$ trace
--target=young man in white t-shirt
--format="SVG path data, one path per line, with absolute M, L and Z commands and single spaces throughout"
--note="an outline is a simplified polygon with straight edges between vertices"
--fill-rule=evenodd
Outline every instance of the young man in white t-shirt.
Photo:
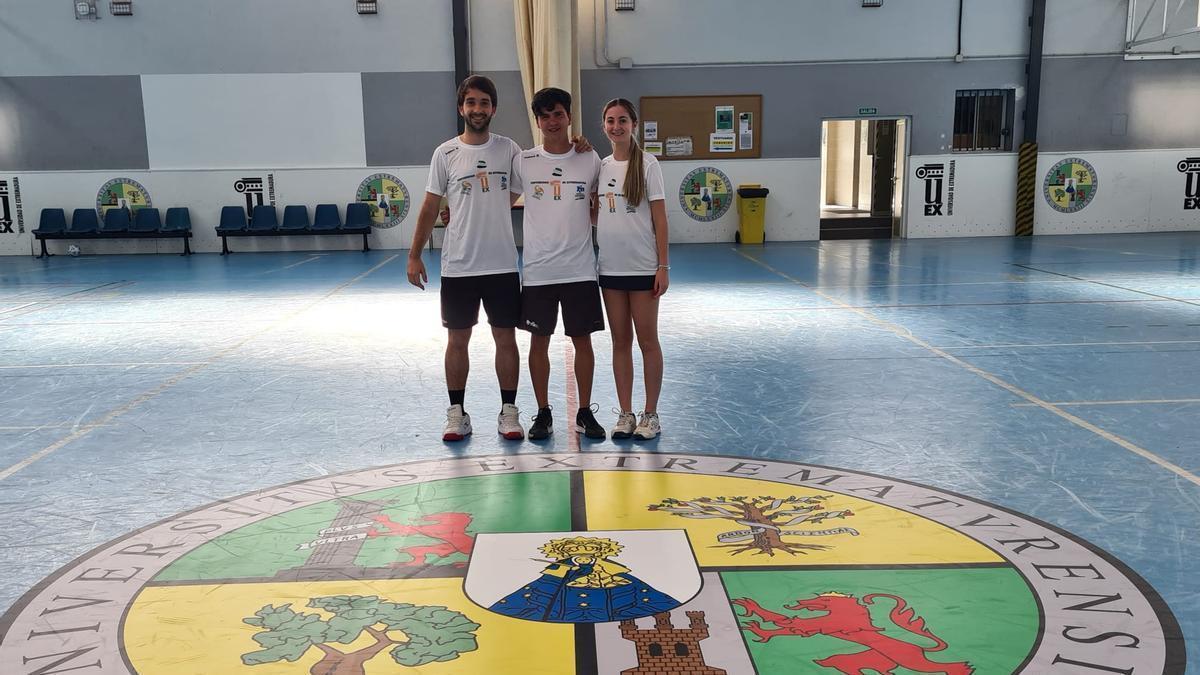
M 495 365 L 502 401 L 497 430 L 505 439 L 518 440 L 525 438 L 515 401 L 519 377 L 519 356 L 515 336 L 521 310 L 521 291 L 516 248 L 511 219 L 511 206 L 518 193 L 510 191 L 512 162 L 521 150 L 510 138 L 489 133 L 489 125 L 496 112 L 497 96 L 495 85 L 486 77 L 474 75 L 464 79 L 457 92 L 458 110 L 465 122 L 464 133 L 438 146 L 432 157 L 426 195 L 419 214 L 407 265 L 408 281 L 421 289 L 429 279 L 420 255 L 434 228 L 443 196 L 448 201 L 450 212 L 441 253 L 441 317 L 449 335 L 444 364 L 450 404 L 443 435 L 445 441 L 460 441 L 472 433 L 470 418 L 463 408 L 469 368 L 468 346 L 481 302 L 486 313 L 496 347 Z
M 595 419 L 590 401 L 595 361 L 590 334 L 604 329 L 604 315 L 596 274 L 596 261 L 591 234 L 590 201 L 596 191 L 600 160 L 595 151 L 577 152 L 569 138 L 571 94 L 553 86 L 536 92 L 530 104 L 544 143 L 519 155 L 513 162 L 513 189 L 524 192 L 523 241 L 523 278 L 521 327 L 531 333 L 528 366 L 539 410 L 528 431 L 530 440 L 546 439 L 553 432 L 553 419 L 547 396 L 550 371 L 549 348 L 561 305 L 564 331 L 574 345 L 574 371 L 578 394 L 578 409 L 575 414 L 575 431 L 595 440 L 607 437 L 604 429 Z

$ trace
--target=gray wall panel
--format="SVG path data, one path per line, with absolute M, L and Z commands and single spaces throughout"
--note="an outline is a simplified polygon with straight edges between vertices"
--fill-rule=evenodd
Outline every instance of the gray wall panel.
M 456 88 L 452 72 L 395 73 L 395 72 L 362 73 L 363 102 L 367 164 L 371 166 L 427 165 L 436 146 L 457 133 Z M 530 128 L 526 119 L 519 71 L 481 72 L 495 82 L 500 104 L 491 128 L 495 132 L 512 138 L 524 148 L 532 147 Z
M 860 107 L 875 107 L 881 116 L 912 115 L 912 154 L 936 154 L 949 151 L 956 89 L 1015 88 L 1024 85 L 1023 59 L 1000 59 L 964 62 L 918 62 L 735 67 L 706 67 L 617 70 L 591 70 L 582 72 L 584 132 L 603 141 L 599 123 L 603 103 L 618 95 L 636 102 L 643 95 L 763 94 L 763 158 L 819 157 L 822 118 L 856 117 Z M 1019 122 L 1014 132 L 1019 139 L 1021 131 Z
M 1200 106 L 1200 67 L 1195 60 L 1164 60 L 1126 61 L 1121 57 L 1097 58 L 1052 58 L 1044 61 L 1042 100 L 1040 113 L 1039 146 L 1044 151 L 1111 150 L 1200 147 L 1200 122 L 1196 116 Z
M 491 79 L 496 84 L 499 103 L 497 113 L 491 128 L 497 133 L 511 138 L 523 148 L 532 148 L 534 143 L 527 113 L 528 108 L 524 97 L 520 71 L 478 71 Z
M 0 169 L 13 171 L 115 169 L 148 169 L 148 155 L 140 78 L 136 76 L 67 76 L 63 77 L 0 77 Z
M 392 166 L 427 165 L 436 146 L 456 133 L 455 90 L 452 72 L 370 72 L 362 74 L 363 110 L 365 129 L 366 157 L 368 166 Z

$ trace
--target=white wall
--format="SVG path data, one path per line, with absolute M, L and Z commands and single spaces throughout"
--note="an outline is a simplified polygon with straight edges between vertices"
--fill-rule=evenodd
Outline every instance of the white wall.
M 193 230 L 192 249 L 198 252 L 221 251 L 220 239 L 215 232 L 221 205 L 244 205 L 244 196 L 234 191 L 233 185 L 239 178 L 253 176 L 273 175 L 277 208 L 281 219 L 284 205 L 306 204 L 311 218 L 316 203 L 335 203 L 344 220 L 346 204 L 354 201 L 360 183 L 374 173 L 389 173 L 402 180 L 412 199 L 407 216 L 398 224 L 388 229 L 376 229 L 370 237 L 370 246 L 381 248 L 406 248 L 410 244 L 427 176 L 426 167 L 360 168 L 352 169 L 252 169 L 208 171 L 76 172 L 43 172 L 19 174 L 23 200 L 26 234 L 0 236 L 0 254 L 27 254 L 34 249 L 33 235 L 28 231 L 36 228 L 41 208 L 65 208 L 69 220 L 73 209 L 94 207 L 98 191 L 108 180 L 119 177 L 133 179 L 145 187 L 152 204 L 164 214 L 168 207 L 189 207 Z M 344 236 L 255 237 L 230 239 L 230 247 L 236 251 L 355 249 L 361 247 L 361 236 Z M 47 242 L 51 252 L 61 252 L 72 242 L 86 253 L 134 253 L 179 252 L 183 245 L 177 240 L 61 241 Z
M 146 123 L 147 147 L 151 169 L 264 167 L 358 167 L 366 165 L 361 74 L 351 73 L 184 75 L 143 76 L 141 80 Z
M 907 233 L 910 238 L 981 236 L 1011 236 L 1015 230 L 1015 208 L 1017 156 L 1011 153 L 995 154 L 961 154 L 910 156 L 908 172 L 907 217 Z M 918 169 L 927 164 L 940 164 L 944 166 L 942 215 L 925 216 L 925 181 L 917 176 Z M 950 162 L 954 163 L 953 185 L 950 184 Z
M 935 58 L 953 57 L 957 47 L 958 0 L 888 0 L 879 8 L 863 8 L 859 2 L 818 0 L 762 0 L 736 3 L 723 0 L 656 0 L 639 2 L 634 12 L 615 12 L 611 0 L 607 2 L 609 58 L 630 57 L 638 65 L 820 61 Z M 1026 22 L 1028 0 L 966 0 L 963 23 L 964 53 L 969 56 L 1017 56 L 1027 52 L 1028 32 Z M 605 4 L 604 0 L 581 0 L 582 4 L 598 3 L 586 17 L 581 10 L 581 21 L 589 21 L 580 31 L 589 33 L 593 14 Z
M 1184 210 L 1186 175 L 1178 170 L 1179 161 L 1192 157 L 1200 157 L 1200 148 L 1172 150 L 1124 151 L 1040 154 L 1038 162 L 1038 188 L 1035 211 L 1035 234 L 1065 234 L 1200 230 L 1200 209 Z M 1051 208 L 1042 194 L 1041 182 L 1054 163 L 1071 156 L 1086 160 L 1096 170 L 1098 187 L 1091 202 L 1075 213 L 1061 213 Z
M 0 0 L 0 76 L 195 73 L 397 72 L 454 70 L 450 3 L 443 0 L 382 1 L 379 15 L 358 16 L 352 0 L 137 0 L 132 17 L 112 17 L 106 0 L 99 0 L 100 21 L 75 21 L 68 0 Z

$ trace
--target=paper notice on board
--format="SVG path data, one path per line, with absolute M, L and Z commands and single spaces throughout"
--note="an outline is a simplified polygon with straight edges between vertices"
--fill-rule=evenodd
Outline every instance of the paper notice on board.
M 663 143 L 660 141 L 646 141 L 643 146 L 643 150 L 647 153 L 657 157 L 663 155 Z
M 669 157 L 676 157 L 691 156 L 693 153 L 692 137 L 667 137 L 665 145 L 665 155 Z
M 658 139 L 657 132 L 657 121 L 645 121 L 643 124 L 643 140 L 648 141 L 654 141 Z
M 731 131 L 726 132 L 716 132 L 710 134 L 710 146 L 709 151 L 713 153 L 723 152 L 727 152 L 731 153 L 735 151 L 735 134 Z
M 738 150 L 749 150 L 753 148 L 753 113 L 747 112 L 743 112 L 739 114 L 738 135 Z
M 734 127 L 734 106 L 715 106 L 715 114 L 714 127 L 715 131 L 732 131 Z

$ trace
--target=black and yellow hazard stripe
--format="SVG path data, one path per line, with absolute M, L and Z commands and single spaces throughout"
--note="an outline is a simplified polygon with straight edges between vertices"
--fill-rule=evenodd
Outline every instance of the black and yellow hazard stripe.
M 1033 234 L 1034 224 L 1034 211 L 1037 183 L 1037 167 L 1038 147 L 1036 142 L 1025 142 L 1020 145 L 1018 167 L 1016 201 L 1015 210 L 1016 217 L 1015 236 L 1029 236 Z

